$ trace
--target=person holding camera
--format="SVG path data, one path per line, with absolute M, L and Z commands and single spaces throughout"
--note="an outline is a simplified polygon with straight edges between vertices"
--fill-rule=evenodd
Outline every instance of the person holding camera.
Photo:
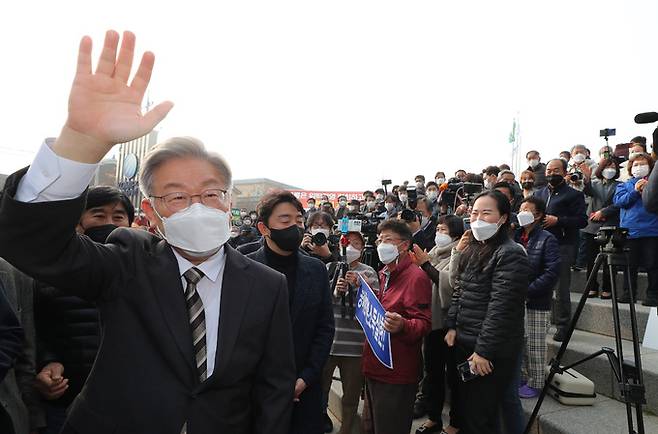
M 624 183 L 618 185 L 613 200 L 615 205 L 620 208 L 620 226 L 629 230 L 627 244 L 629 248 L 630 277 L 625 275 L 624 282 L 624 291 L 618 300 L 623 303 L 631 302 L 628 285 L 630 279 L 634 297 L 637 289 L 637 275 L 639 266 L 643 265 L 647 272 L 648 282 L 646 298 L 642 305 L 649 306 L 658 306 L 658 215 L 648 212 L 644 207 L 642 200 L 642 194 L 654 165 L 654 161 L 649 154 L 643 153 L 635 156 L 628 168 L 628 173 L 633 177 Z
M 364 346 L 363 361 L 363 371 L 366 381 L 366 393 L 367 397 L 366 416 L 370 415 L 375 434 L 394 434 L 409 433 L 413 418 L 413 409 L 420 370 L 420 355 L 423 338 L 431 331 L 431 281 L 423 271 L 413 263 L 409 254 L 412 243 L 412 234 L 405 222 L 395 219 L 382 221 L 378 227 L 377 251 L 380 260 L 386 266 L 379 272 L 380 290 L 377 295 L 385 311 L 384 328 L 390 335 L 393 370 L 385 366 L 377 359 L 367 342 Z
M 321 260 L 325 264 L 339 260 L 339 254 L 337 244 L 333 242 L 331 237 L 334 224 L 333 218 L 331 214 L 322 211 L 318 211 L 308 216 L 306 226 L 308 231 L 304 235 L 301 246 L 310 256 Z
M 607 157 L 604 155 L 595 171 L 592 179 L 586 179 L 583 192 L 590 198 L 588 209 L 588 225 L 581 231 L 581 235 L 584 239 L 586 248 L 587 275 L 589 276 L 593 268 L 596 256 L 599 252 L 599 247 L 594 238 L 602 226 L 619 226 L 619 208 L 613 204 L 613 197 L 620 182 L 618 180 L 620 171 L 616 162 L 611 157 L 608 149 Z M 606 265 L 603 269 L 602 291 L 600 289 L 597 276 L 595 277 L 594 285 L 587 296 L 591 297 L 599 297 L 605 299 L 611 299 L 611 284 L 609 269 Z
M 435 235 L 435 246 L 428 252 L 415 245 L 413 247 L 412 261 L 424 271 L 432 281 L 432 331 L 426 337 L 424 343 L 424 360 L 425 376 L 422 382 L 421 398 L 417 399 L 417 405 L 421 403 L 428 416 L 428 420 L 417 430 L 416 434 L 440 433 L 455 434 L 461 425 L 460 421 L 458 379 L 453 349 L 447 346 L 444 340 L 447 331 L 447 313 L 452 299 L 453 289 L 449 279 L 449 267 L 452 250 L 464 233 L 463 219 L 452 215 L 439 217 Z M 445 400 L 446 380 L 451 395 L 450 424 L 444 429 L 442 424 L 441 415 Z
M 530 268 L 527 256 L 523 248 L 509 237 L 509 224 L 511 209 L 509 200 L 499 191 L 486 191 L 477 196 L 470 217 L 471 229 L 464 234 L 452 252 L 451 267 L 455 287 L 447 319 L 448 331 L 445 338 L 447 345 L 456 348 L 456 359 L 462 379 L 459 389 L 462 424 L 460 433 L 467 434 L 496 433 L 498 409 L 508 387 L 516 374 L 524 336 L 524 307 L 529 281 Z
M 363 347 L 365 336 L 361 327 L 355 319 L 354 309 L 357 291 L 360 284 L 358 276 L 362 277 L 376 293 L 379 289 L 379 285 L 377 273 L 373 268 L 360 262 L 365 245 L 365 240 L 360 232 L 349 232 L 347 236 L 349 243 L 346 249 L 346 261 L 349 266 L 349 270 L 344 277 L 337 277 L 332 296 L 333 311 L 336 330 L 328 362 L 325 366 L 323 374 L 323 396 L 326 404 L 336 366 L 340 371 L 340 379 L 342 386 L 341 409 L 342 421 L 339 434 L 350 434 L 357 415 L 358 406 L 364 379 L 361 369 Z M 339 262 L 333 262 L 327 266 L 330 278 L 336 274 Z M 325 410 L 324 417 L 326 427 L 324 432 L 332 432 L 329 428 L 332 424 L 331 420 Z
M 547 186 L 536 191 L 534 195 L 546 203 L 546 213 L 543 224 L 544 228 L 553 234 L 557 239 L 560 245 L 560 276 L 556 293 L 557 302 L 556 306 L 555 319 L 557 330 L 553 337 L 555 341 L 561 342 L 566 334 L 566 329 L 571 318 L 571 300 L 570 296 L 571 274 L 571 266 L 575 260 L 579 229 L 584 228 L 587 224 L 586 205 L 583 193 L 568 186 L 565 180 L 567 173 L 567 162 L 561 158 L 550 160 L 546 167 Z

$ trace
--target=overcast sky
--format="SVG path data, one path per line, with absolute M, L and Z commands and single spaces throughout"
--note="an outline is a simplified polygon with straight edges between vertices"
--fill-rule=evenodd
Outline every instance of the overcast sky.
M 0 21 L 3 61 L 0 70 L 1 120 L 0 173 L 9 173 L 29 163 L 44 137 L 57 135 L 66 116 L 66 104 L 80 37 L 86 33 L 94 38 L 96 58 L 106 28 L 135 31 L 139 50 L 152 50 L 157 56 L 149 97 L 154 101 L 173 100 L 176 106 L 160 126 L 160 137 L 194 135 L 229 159 L 236 179 L 263 177 L 309 189 L 362 190 L 375 187 L 383 177 L 398 183 L 421 172 L 431 179 L 436 171 L 480 170 L 486 165 L 512 162 L 508 139 L 514 117 L 519 113 L 523 151 L 538 148 L 545 160 L 578 142 L 596 149 L 604 144 L 597 134 L 601 128 L 617 128 L 613 143 L 625 142 L 637 134 L 650 137 L 654 126 L 633 124 L 637 112 L 658 111 L 658 61 L 656 55 L 658 4 L 655 0 L 453 1 L 205 1 L 60 1 L 15 2 L 4 6 Z

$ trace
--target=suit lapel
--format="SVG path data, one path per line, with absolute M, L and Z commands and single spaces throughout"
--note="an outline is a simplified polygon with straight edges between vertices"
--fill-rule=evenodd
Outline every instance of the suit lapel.
M 214 372 L 210 379 L 220 378 L 224 375 L 238 336 L 243 316 L 249 301 L 251 293 L 251 282 L 247 271 L 248 261 L 238 252 L 229 246 L 225 244 L 226 256 L 226 262 L 223 276 L 221 294 L 217 349 Z
M 156 263 L 151 269 L 154 274 L 152 277 L 154 294 L 162 312 L 165 321 L 183 358 L 190 368 L 196 372 L 196 368 L 193 362 L 194 358 L 193 347 L 187 311 L 178 263 L 171 249 L 164 240 L 156 245 L 154 259 Z

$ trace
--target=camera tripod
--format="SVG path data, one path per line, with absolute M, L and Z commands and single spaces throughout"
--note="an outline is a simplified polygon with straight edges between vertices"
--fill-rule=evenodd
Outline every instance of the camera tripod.
M 618 383 L 622 401 L 626 407 L 628 430 L 629 434 L 644 434 L 644 425 L 642 409 L 642 405 L 646 403 L 641 360 L 639 339 L 635 307 L 635 295 L 633 291 L 627 254 L 623 246 L 626 234 L 625 230 L 609 227 L 605 227 L 600 230 L 595 239 L 601 246 L 592 270 L 588 278 L 577 308 L 568 328 L 566 337 L 562 343 L 557 354 L 550 362 L 550 372 L 523 434 L 529 434 L 535 420 L 555 374 L 561 374 L 565 371 L 604 354 L 606 355 Z M 579 318 L 588 298 L 588 292 L 592 289 L 598 273 L 604 264 L 608 267 L 612 296 L 612 304 L 616 350 L 606 347 L 583 359 L 564 367 L 560 365 Z M 630 300 L 630 311 L 634 362 L 625 361 L 623 355 L 622 341 L 615 274 L 615 267 L 624 267 L 625 275 L 628 280 Z M 637 427 L 635 432 L 633 416 L 633 407 L 635 408 Z

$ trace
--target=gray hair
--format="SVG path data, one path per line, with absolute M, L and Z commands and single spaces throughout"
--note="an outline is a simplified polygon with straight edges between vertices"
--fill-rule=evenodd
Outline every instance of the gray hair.
M 227 190 L 230 192 L 232 188 L 232 174 L 229 166 L 222 156 L 216 153 L 207 151 L 203 143 L 198 139 L 191 137 L 175 137 L 168 139 L 152 148 L 146 156 L 141 167 L 139 177 L 140 188 L 143 194 L 148 197 L 153 193 L 153 176 L 158 167 L 167 161 L 179 158 L 194 158 L 207 161 L 218 170 L 227 183 Z
M 571 152 L 572 154 L 577 150 L 581 150 L 586 152 L 589 153 L 589 149 L 584 145 L 580 144 L 576 144 L 571 148 Z

